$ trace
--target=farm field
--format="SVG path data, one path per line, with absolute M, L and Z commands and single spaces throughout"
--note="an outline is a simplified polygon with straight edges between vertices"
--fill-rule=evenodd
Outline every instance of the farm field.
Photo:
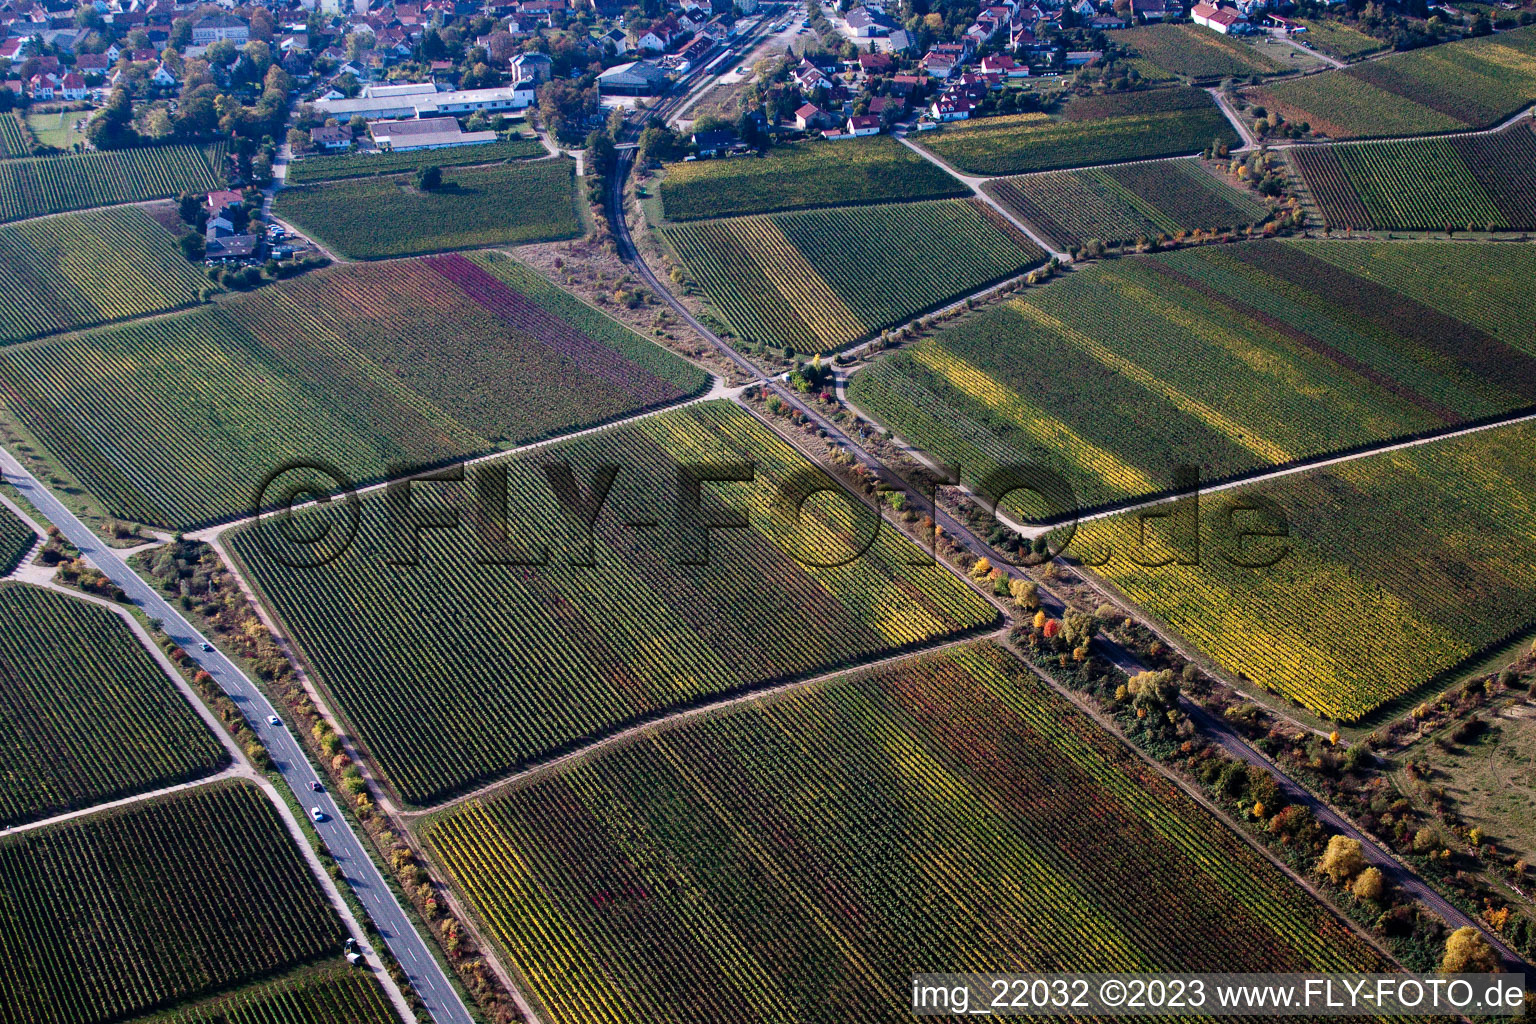
M 431 819 L 421 832 L 430 852 L 447 866 L 551 1017 L 563 1021 L 907 1021 L 912 963 L 941 964 L 952 970 L 1261 970 L 1347 970 L 1374 963 L 1374 954 L 1292 882 L 995 645 L 977 643 L 781 696 L 616 747 L 491 799 L 470 801 Z
M 0 576 L 4 576 L 13 571 L 34 545 L 37 539 L 30 527 L 4 506 L 0 506 Z
M 25 1024 L 104 1024 L 165 1007 L 336 953 L 343 939 L 341 925 L 269 802 L 254 785 L 219 783 L 0 840 L 0 980 L 7 1020 Z
M 10 159 L 0 163 L 0 223 L 83 208 L 172 197 L 184 191 L 201 192 L 225 187 L 225 150 L 222 143 L 208 146 L 184 145 L 151 147 L 60 156 Z
M 85 132 L 75 130 L 75 123 L 89 118 L 89 112 L 73 111 L 65 111 L 60 113 L 28 114 L 26 122 L 28 130 L 38 143 L 64 151 L 70 151 L 77 143 L 86 144 Z
M 1002 465 L 1040 464 L 1064 476 L 1078 508 L 1090 508 L 1166 490 L 1178 464 L 1197 465 L 1205 482 L 1380 441 L 1536 406 L 1536 347 L 1529 324 L 1501 331 L 1491 319 L 1468 322 L 1431 304 L 1444 283 L 1404 278 L 1401 292 L 1348 272 L 1326 256 L 1330 244 L 1261 241 L 1095 263 L 880 360 L 849 380 L 849 398 L 909 442 L 962 469 L 968 482 L 978 485 Z M 1516 307 L 1531 294 L 1530 281 L 1471 278 L 1462 290 L 1482 294 L 1490 307 Z M 1429 262 L 1447 245 L 1492 266 L 1507 248 L 1442 243 L 1422 248 Z M 1343 245 L 1359 261 L 1394 244 Z M 1016 511 L 1037 518 L 1048 511 L 1033 505 Z
M 0 281 L 0 344 L 195 304 L 211 286 L 199 267 L 189 264 L 173 236 L 137 207 L 116 207 L 0 227 L 0 259 L 8 271 Z
M 190 1008 L 157 1014 L 136 1020 L 132 1024 L 398 1024 L 398 1017 L 379 984 L 368 975 L 357 973 L 357 968 L 343 967 L 304 968 L 294 976 L 244 989 L 234 994 L 202 1002 Z
M 1521 423 L 1356 460 L 1243 489 L 1275 502 L 1289 523 L 1284 559 L 1261 572 L 1236 566 L 1219 557 L 1202 557 L 1200 566 L 1147 569 L 1121 555 L 1096 571 L 1187 637 L 1224 668 L 1287 696 L 1326 717 L 1355 722 L 1391 700 L 1415 693 L 1469 658 L 1531 626 L 1536 579 L 1530 556 L 1536 537 L 1536 508 L 1529 499 L 1536 482 L 1530 457 L 1536 429 Z M 1105 547 L 1128 535 L 1126 521 L 1119 518 L 1085 525 L 1073 547 L 1099 560 Z M 1216 511 L 1202 515 L 1202 541 L 1209 552 L 1230 543 L 1213 535 L 1223 517 Z
M 830 351 L 1045 261 L 1045 254 L 977 200 L 944 201 L 809 211 L 682 224 L 664 230 L 693 278 L 736 332 L 753 343 L 789 347 L 800 352 Z
M 1298 19 L 1308 29 L 1302 38 L 1320 51 L 1342 60 L 1350 60 L 1386 49 L 1389 44 L 1336 20 Z
M 1524 230 L 1536 229 L 1536 133 L 1527 121 L 1500 133 L 1321 147 L 1297 147 L 1289 150 L 1327 225 L 1336 228 L 1439 230 L 1448 226 Z
M 247 513 L 261 480 L 296 453 L 328 460 L 359 482 L 385 476 L 393 465 L 438 463 L 528 442 L 680 400 L 709 386 L 706 374 L 560 293 L 506 256 L 456 256 L 332 268 L 201 309 L 0 351 L 0 389 L 12 411 L 112 513 L 124 519 L 171 527 L 208 523 Z
M 0 828 L 165 787 L 211 774 L 228 764 L 228 755 L 125 624 L 111 612 L 71 597 L 19 583 L 0 583 L 0 732 L 7 740 L 0 748 L 0 777 L 7 781 L 0 798 Z
M 994 622 L 994 609 L 941 566 L 921 565 L 921 552 L 890 530 L 852 561 L 849 538 L 863 533 L 839 502 L 809 501 L 799 528 L 790 520 L 777 486 L 799 473 L 825 481 L 798 453 L 730 402 L 702 403 L 489 465 L 506 469 L 507 483 L 490 485 L 509 519 L 490 536 L 451 530 L 421 532 L 418 568 L 391 568 L 384 560 L 402 549 L 380 499 L 363 500 L 357 538 L 345 554 L 319 569 L 290 569 L 281 538 L 252 524 L 226 534 L 227 547 L 293 638 L 390 784 L 410 803 L 428 804 L 649 716 L 749 688 L 835 669 Z M 542 466 L 565 462 L 585 494 L 601 464 L 620 467 L 587 547 L 567 529 Z M 678 524 L 678 466 L 755 464 L 754 482 L 701 486 L 698 522 L 749 516 L 750 529 L 715 531 L 709 543 Z M 456 491 L 424 486 L 413 491 L 413 502 L 427 515 Z M 482 484 L 471 481 L 457 498 L 465 510 Z M 389 629 L 358 631 L 362 611 Z M 319 527 L 330 511 L 310 510 L 300 518 Z M 589 555 L 596 571 L 570 564 Z
M 493 162 L 542 156 L 547 152 L 537 138 L 519 138 L 506 141 L 479 145 L 452 146 L 432 150 L 395 153 L 369 153 L 321 154 L 303 157 L 287 166 L 286 184 L 297 185 L 318 181 L 412 172 L 426 166 L 445 167 L 488 164 Z
M 658 191 L 668 220 L 681 221 L 839 205 L 968 196 L 970 189 L 887 134 L 832 143 L 802 142 L 774 148 L 764 157 L 738 157 L 668 165 Z
M 1191 160 L 1168 160 L 1020 176 L 988 182 L 984 189 L 1016 215 L 1063 248 L 1075 247 L 1092 238 L 1108 243 L 1133 242 L 1142 237 L 1152 239 L 1194 229 L 1235 228 L 1264 221 L 1270 212 L 1255 196 L 1227 184 Z
M 1160 78 L 1186 76 L 1196 79 L 1214 79 L 1276 73 L 1289 68 L 1247 43 L 1194 24 L 1158 24 L 1127 29 L 1116 34 L 1115 39 L 1136 53 L 1140 63 L 1147 63 L 1154 74 L 1147 77 Z
M 432 192 L 419 192 L 408 176 L 355 179 L 282 190 L 273 212 L 347 257 L 367 260 L 504 244 L 519 244 L 573 237 L 583 230 L 576 208 L 573 160 L 558 159 L 444 170 L 442 187 Z
M 1530 27 L 1403 52 L 1343 69 L 1246 90 L 1251 102 L 1281 112 L 1289 121 L 1309 123 L 1313 130 L 1335 138 L 1404 136 L 1491 127 L 1536 100 L 1536 28 Z
M 950 127 L 923 136 L 922 145 L 965 173 L 981 175 L 1008 175 L 1070 167 L 1184 155 L 1204 150 L 1216 137 L 1234 145 L 1238 140 L 1229 123 L 1205 91 L 1192 88 L 1171 88 L 1078 98 L 1068 102 L 1060 120 L 1032 113 L 987 118 L 967 127 Z

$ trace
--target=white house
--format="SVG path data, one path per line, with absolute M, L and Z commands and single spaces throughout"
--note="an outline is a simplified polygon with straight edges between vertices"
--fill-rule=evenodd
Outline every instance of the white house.
M 1241 31 L 1246 24 L 1246 19 L 1236 9 L 1215 7 L 1209 4 L 1200 3 L 1193 8 L 1191 15 L 1194 23 L 1222 34 L 1228 34 Z

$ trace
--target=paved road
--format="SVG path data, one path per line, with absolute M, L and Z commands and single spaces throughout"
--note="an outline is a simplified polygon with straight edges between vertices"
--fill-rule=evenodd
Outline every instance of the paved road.
M 285 725 L 272 726 L 267 718 L 278 713 L 258 688 L 218 650 L 202 651 L 205 638 L 149 585 L 6 451 L 0 449 L 0 472 L 98 568 L 126 592 L 132 602 L 152 618 L 161 620 L 166 633 L 238 704 L 269 752 L 283 778 L 304 808 L 319 807 L 329 820 L 314 826 L 415 990 L 439 1024 L 473 1024 L 471 1014 L 413 926 L 359 840 L 345 822 L 329 792 L 313 793 L 307 787 L 317 776 L 296 739 Z
M 625 153 L 610 186 L 611 220 L 621 256 L 678 315 L 758 383 L 805 416 L 881 481 L 905 494 L 909 503 L 930 516 L 946 535 L 978 557 L 985 557 L 1011 578 L 1028 578 L 968 527 L 929 500 L 858 445 L 838 425 L 777 380 L 769 378 L 700 322 L 661 282 L 634 247 L 626 219 L 615 211 L 622 211 L 622 187 L 633 153 Z M 1440 896 L 1427 883 L 1259 753 L 1226 722 L 1182 698 L 1184 708 L 1225 751 L 1270 772 L 1293 800 L 1308 805 L 1320 819 L 1340 832 L 1360 840 L 1367 859 L 1379 865 L 1403 889 L 1416 896 L 1454 927 L 1478 927 L 1505 958 L 1510 969 L 1530 973 L 1531 969 L 1498 938 Z M 1096 651 L 1127 676 L 1147 670 L 1135 655 L 1116 642 L 1102 638 L 1094 642 Z M 1048 614 L 1060 617 L 1065 603 L 1042 586 L 1039 601 Z

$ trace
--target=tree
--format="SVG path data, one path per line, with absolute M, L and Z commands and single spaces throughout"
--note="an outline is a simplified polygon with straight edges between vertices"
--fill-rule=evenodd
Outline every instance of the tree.
M 1020 579 L 1013 579 L 1010 584 L 1010 592 L 1015 605 L 1019 608 L 1026 610 L 1036 608 L 1038 604 L 1038 585 L 1031 581 Z
M 664 126 L 653 124 L 642 131 L 639 137 L 637 155 L 642 165 L 680 161 L 687 153 L 687 144 L 678 132 Z
M 137 136 L 131 125 L 132 119 L 131 101 L 126 91 L 120 87 L 113 90 L 105 107 L 87 126 L 86 135 L 92 145 L 99 149 L 110 149 L 128 146 L 137 141 Z
M 1441 967 L 1441 973 L 1490 973 L 1498 967 L 1498 958 L 1479 930 L 1469 925 L 1456 929 L 1448 938 Z
M 1317 870 L 1328 877 L 1336 884 L 1344 884 L 1364 870 L 1366 865 L 1360 841 L 1341 835 L 1334 835 L 1330 840 L 1323 856 L 1317 866 Z
M 194 262 L 202 260 L 206 253 L 206 243 L 203 235 L 196 232 L 190 232 L 180 238 L 180 246 L 187 260 Z
M 442 186 L 442 173 L 441 168 L 435 165 L 428 165 L 420 169 L 417 174 L 415 180 L 416 187 L 423 191 L 434 191 Z
M 184 17 L 174 20 L 167 45 L 180 51 L 190 44 L 192 35 L 192 28 L 190 20 Z
M 309 144 L 309 134 L 298 128 L 291 128 L 286 134 L 286 141 L 292 151 L 297 152 L 301 151 L 307 148 Z
M 1384 894 L 1386 885 L 1384 875 L 1378 868 L 1369 867 L 1360 873 L 1351 887 L 1352 894 L 1359 899 L 1374 902 L 1379 902 Z
M 612 137 L 602 132 L 594 131 L 588 134 L 586 141 L 586 161 L 590 173 L 606 175 L 614 165 L 617 153 Z

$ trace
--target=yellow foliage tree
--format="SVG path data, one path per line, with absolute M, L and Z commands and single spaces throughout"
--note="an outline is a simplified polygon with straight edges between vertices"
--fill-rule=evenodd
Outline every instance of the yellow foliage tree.
M 1368 867 L 1359 874 L 1351 888 L 1352 893 L 1359 899 L 1376 902 L 1380 900 L 1385 891 L 1385 877 L 1379 869 L 1374 867 Z
M 1455 930 L 1448 938 L 1441 968 L 1442 973 L 1485 973 L 1493 971 L 1497 967 L 1498 959 L 1491 947 L 1475 927 L 1467 926 Z
M 1366 866 L 1361 844 L 1358 840 L 1335 834 L 1330 840 L 1323 856 L 1317 866 L 1318 871 L 1328 877 L 1336 884 L 1342 885 L 1363 871 Z

